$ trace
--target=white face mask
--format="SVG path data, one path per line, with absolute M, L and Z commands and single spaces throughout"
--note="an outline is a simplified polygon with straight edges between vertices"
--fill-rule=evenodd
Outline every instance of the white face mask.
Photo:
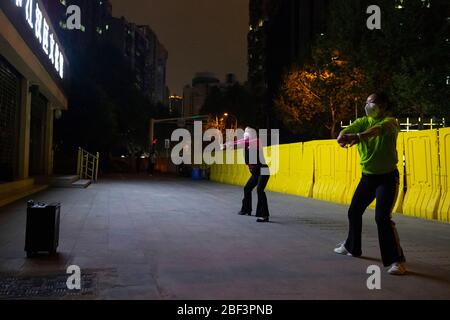
M 375 118 L 380 114 L 380 110 L 377 104 L 373 103 L 367 103 L 365 107 L 365 111 L 367 116 L 374 118 Z

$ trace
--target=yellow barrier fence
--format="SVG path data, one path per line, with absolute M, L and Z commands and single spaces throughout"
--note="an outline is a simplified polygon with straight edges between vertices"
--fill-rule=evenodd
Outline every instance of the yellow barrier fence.
M 279 164 L 277 169 L 276 164 L 270 167 L 271 171 L 275 174 L 270 177 L 268 185 L 268 189 L 272 191 L 279 192 L 285 192 L 288 188 L 290 178 L 291 180 L 290 173 L 290 145 L 286 144 L 284 145 L 280 145 L 278 149 L 279 155 Z
M 277 175 L 276 171 L 278 170 L 276 167 L 277 163 L 273 163 L 272 159 L 274 159 L 273 155 L 272 147 L 264 147 L 263 151 L 266 162 L 269 167 L 270 172 L 271 170 L 271 175 L 266 187 L 268 191 L 274 191 L 278 192 L 280 191 L 274 189 L 276 188 Z
M 215 182 L 218 181 L 218 172 L 220 165 L 216 164 L 214 164 L 210 166 L 210 180 Z
M 350 204 L 354 193 L 361 179 L 362 173 L 360 163 L 360 158 L 356 147 L 348 148 L 347 157 L 347 167 L 348 173 L 346 181 L 346 189 L 344 193 L 344 204 Z
M 406 181 L 407 189 L 403 205 L 403 210 L 404 214 L 427 219 L 436 219 L 440 195 L 440 186 L 438 146 L 438 138 L 436 130 L 427 130 L 423 131 L 404 133 L 406 174 Z
M 301 164 L 300 171 L 301 176 L 300 181 L 300 185 L 296 194 L 300 196 L 307 197 L 312 197 L 313 193 L 314 177 L 314 144 L 309 142 L 303 144 L 303 151 Z
M 302 143 L 289 144 L 289 159 L 288 157 L 289 165 L 289 176 L 284 178 L 285 187 L 284 192 L 289 194 L 300 195 L 300 189 L 302 178 L 302 169 L 303 147 Z M 312 176 L 311 179 L 312 182 Z
M 322 140 L 303 143 L 296 143 L 278 146 L 279 158 L 279 164 L 274 163 L 272 146 L 265 148 L 264 153 L 272 172 L 278 165 L 278 172 L 270 178 L 267 188 L 269 190 L 349 205 L 361 177 L 360 159 L 356 147 L 345 149 L 339 147 L 335 140 Z M 450 128 L 445 129 L 400 133 L 397 142 L 398 159 L 398 168 L 400 175 L 399 193 L 394 208 L 394 212 L 426 219 L 437 219 L 450 223 Z M 244 163 L 242 149 L 234 150 L 234 158 L 240 160 L 239 164 L 213 165 L 211 169 L 211 180 L 219 182 L 244 186 L 251 174 Z M 375 206 L 375 201 L 370 206 Z
M 441 191 L 441 197 L 439 206 L 438 211 L 438 219 L 442 221 L 450 222 L 450 128 L 439 129 L 439 140 L 440 162 L 440 169 Z
M 349 159 L 348 154 L 350 149 L 342 148 L 334 141 L 334 162 L 335 172 L 333 185 L 332 189 L 331 201 L 342 204 L 346 204 L 345 200 L 346 190 L 349 184 L 350 180 L 350 173 L 348 163 Z
M 313 198 L 316 199 L 328 201 L 333 201 L 333 191 L 336 179 L 335 158 L 335 148 L 336 140 L 322 140 L 311 142 L 314 146 L 314 175 Z

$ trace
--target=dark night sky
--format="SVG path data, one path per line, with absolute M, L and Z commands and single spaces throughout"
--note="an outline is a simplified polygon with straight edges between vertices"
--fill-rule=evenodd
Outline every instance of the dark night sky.
M 235 73 L 241 83 L 247 80 L 247 43 L 248 21 L 248 0 L 111 0 L 113 7 L 113 15 L 117 17 L 124 16 L 131 22 L 149 25 L 157 34 L 161 42 L 169 50 L 168 73 L 168 85 L 172 93 L 182 94 L 183 85 L 190 83 L 195 72 L 202 71 L 210 71 L 215 73 L 222 81 L 228 72 Z

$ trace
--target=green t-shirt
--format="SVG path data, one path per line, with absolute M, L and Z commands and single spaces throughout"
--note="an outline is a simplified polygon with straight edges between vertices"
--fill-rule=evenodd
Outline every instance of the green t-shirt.
M 380 126 L 381 128 L 381 134 L 378 136 L 362 140 L 358 145 L 358 149 L 361 161 L 362 172 L 368 174 L 384 174 L 396 170 L 398 161 L 398 156 L 396 147 L 397 139 L 400 128 L 396 119 L 391 117 L 388 117 L 377 119 L 370 117 L 359 118 L 348 127 L 343 130 L 344 133 L 361 133 L 373 127 Z

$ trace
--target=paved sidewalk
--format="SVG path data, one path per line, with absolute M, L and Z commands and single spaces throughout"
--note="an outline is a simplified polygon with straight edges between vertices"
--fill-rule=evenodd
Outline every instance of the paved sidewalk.
M 43 256 L 30 260 L 25 258 L 24 241 L 26 214 L 24 200 L 0 209 L 0 299 L 23 297 L 31 298 L 92 299 L 450 299 L 450 225 L 400 216 L 395 217 L 410 271 L 409 275 L 401 277 L 388 276 L 381 264 L 373 210 L 365 213 L 363 242 L 364 250 L 363 257 L 359 259 L 334 254 L 332 249 L 345 238 L 347 229 L 346 206 L 268 192 L 272 223 L 257 224 L 254 217 L 238 216 L 242 192 L 241 188 L 209 182 L 195 182 L 190 180 L 164 177 L 130 176 L 117 175 L 106 178 L 86 189 L 51 189 L 35 196 L 33 200 L 62 202 L 61 231 L 59 253 L 56 257 Z M 65 278 L 65 271 L 68 265 L 80 265 L 83 276 L 83 284 L 87 286 L 83 296 L 69 295 L 56 291 Z M 369 291 L 366 286 L 366 268 L 374 263 L 382 268 L 381 290 Z M 43 295 L 42 282 L 53 281 L 54 291 Z M 16 287 L 5 290 L 8 283 Z

